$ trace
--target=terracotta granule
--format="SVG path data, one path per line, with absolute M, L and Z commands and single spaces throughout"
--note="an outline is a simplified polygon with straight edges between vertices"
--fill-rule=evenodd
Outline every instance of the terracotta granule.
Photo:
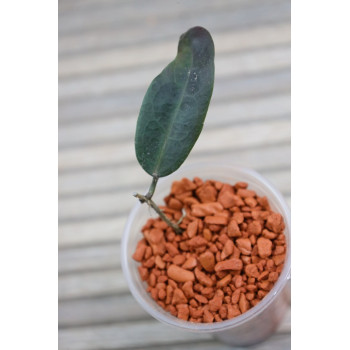
M 147 290 L 155 301 L 163 308 L 175 316 L 185 321 L 210 323 L 230 319 L 243 313 L 259 303 L 272 288 L 282 271 L 286 252 L 286 241 L 284 233 L 285 224 L 281 215 L 271 211 L 267 198 L 257 196 L 255 192 L 247 188 L 248 184 L 244 182 L 238 182 L 234 186 L 211 180 L 205 181 L 197 177 L 192 180 L 185 178 L 172 184 L 171 192 L 165 199 L 166 206 L 160 207 L 172 221 L 179 221 L 184 210 L 186 214 L 179 226 L 184 230 L 179 236 L 159 218 L 149 219 L 142 229 L 144 238 L 140 240 L 133 255 L 133 259 L 140 262 L 139 271 L 141 279 L 148 284 Z

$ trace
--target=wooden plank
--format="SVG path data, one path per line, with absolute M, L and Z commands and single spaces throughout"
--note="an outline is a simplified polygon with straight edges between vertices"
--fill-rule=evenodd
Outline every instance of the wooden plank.
M 126 323 L 118 323 L 107 325 L 82 327 L 67 329 L 63 329 L 59 331 L 59 344 L 60 348 L 76 350 L 81 349 L 102 349 L 142 348 L 146 348 L 186 349 L 190 348 L 199 349 L 214 349 L 227 349 L 227 346 L 216 341 L 211 334 L 203 334 L 183 331 L 174 327 L 170 327 L 155 320 L 149 320 L 140 322 Z M 251 349 L 279 349 L 281 344 L 287 345 L 289 341 L 281 341 L 281 336 L 277 341 L 273 339 L 286 333 L 288 334 L 290 329 L 290 314 L 286 313 L 283 324 L 275 335 L 264 343 L 255 346 Z M 266 345 L 272 345 L 275 347 L 267 347 Z M 287 335 L 284 339 L 290 340 Z M 198 342 L 197 346 L 192 343 Z
M 290 196 L 291 180 L 291 175 L 290 168 L 287 168 L 289 169 L 264 172 L 263 175 L 286 197 Z
M 70 272 L 87 271 L 87 270 L 91 271 L 105 269 L 118 269 L 121 267 L 120 252 L 120 243 L 109 243 L 104 245 L 97 245 L 85 247 L 75 247 L 75 248 L 59 250 L 58 255 L 58 271 L 60 274 Z
M 70 57 L 60 59 L 59 70 L 60 76 L 67 77 L 71 74 L 79 74 L 109 68 L 117 70 L 133 67 L 158 64 L 156 65 L 161 66 L 172 60 L 176 53 L 176 43 L 178 39 L 174 40 L 170 40 L 127 47 L 110 49 L 102 51 L 84 53 Z M 290 43 L 290 22 L 273 25 L 266 25 L 259 27 L 242 30 L 226 31 L 215 35 L 214 39 L 217 57 L 223 54 L 245 50 L 261 48 L 280 44 L 287 45 Z
M 196 350 L 218 350 L 247 349 L 244 347 L 234 347 L 221 343 L 218 341 L 213 339 L 212 341 L 198 342 L 193 343 L 189 344 L 169 344 L 165 346 L 161 346 L 156 348 L 158 350 L 183 350 L 187 349 Z M 274 334 L 264 342 L 248 347 L 249 350 L 291 350 L 291 336 L 289 331 L 285 333 L 276 333 Z M 141 348 L 133 348 L 133 350 L 144 350 L 145 346 Z
M 114 269 L 110 270 L 97 271 L 83 272 L 61 275 L 58 279 L 58 296 L 59 300 L 78 298 L 93 297 L 117 294 L 122 294 L 128 292 L 127 284 L 122 272 L 120 269 Z M 119 252 L 115 253 L 119 255 Z
M 223 128 L 211 130 L 206 130 L 206 126 L 204 126 L 203 132 L 192 151 L 191 155 L 203 153 L 210 155 L 211 152 L 229 150 L 242 149 L 250 147 L 260 147 L 287 141 L 290 139 L 290 120 L 277 120 L 279 121 L 261 122 L 253 122 L 247 125 L 227 126 Z M 125 162 L 135 159 L 134 147 L 133 142 L 123 142 L 99 145 L 63 150 L 59 153 L 58 160 L 58 165 L 59 171 L 66 170 L 81 169 Z
M 179 344 L 189 342 L 211 340 L 212 336 L 208 334 L 203 334 L 186 332 L 166 325 L 154 320 L 149 320 L 145 321 L 128 323 L 122 323 L 100 326 L 95 326 L 67 329 L 60 330 L 58 339 L 59 349 L 74 350 L 82 349 L 86 350 L 99 349 L 119 349 L 131 347 L 136 347 L 151 346 L 165 345 L 169 343 L 175 343 Z
M 80 63 L 74 73 L 78 70 L 83 76 L 60 80 L 58 88 L 59 100 L 78 98 L 85 96 L 91 96 L 104 94 L 112 91 L 116 94 L 120 91 L 135 89 L 146 89 L 155 76 L 157 76 L 167 63 L 176 55 L 173 51 L 168 61 L 161 64 L 143 67 L 138 67 L 128 70 L 113 71 L 116 67 L 116 60 L 107 61 L 103 59 L 95 64 L 91 63 L 90 65 Z M 215 60 L 215 79 L 230 76 L 267 71 L 273 69 L 290 67 L 290 45 L 283 45 L 269 48 L 264 48 L 257 50 L 252 50 L 217 56 Z M 96 73 L 110 68 L 111 72 L 89 75 L 87 74 Z M 73 72 L 66 72 L 64 74 L 69 75 Z
M 137 116 L 141 105 L 145 90 L 145 88 L 126 91 L 121 91 L 117 94 L 113 93 L 108 93 L 59 102 L 59 131 L 63 125 L 79 123 L 93 119 L 99 121 L 108 118 L 131 118 Z M 289 67 L 281 69 L 273 69 L 266 72 L 255 73 L 230 77 L 228 76 L 216 79 L 213 94 L 210 110 L 218 104 L 228 101 L 237 101 L 243 99 L 251 99 L 255 97 L 259 98 L 265 95 L 279 94 L 290 91 L 290 68 Z
M 60 301 L 58 305 L 58 324 L 59 328 L 63 328 L 72 327 L 111 323 L 114 322 L 124 322 L 145 319 L 151 319 L 150 315 L 144 311 L 142 308 L 135 300 L 130 293 L 125 295 L 100 297 L 96 298 L 74 299 L 72 300 Z
M 204 10 L 200 7 L 194 12 L 186 11 L 187 7 L 179 5 L 187 13 L 179 17 L 173 15 L 177 10 L 168 8 L 168 16 L 163 16 L 154 15 L 148 16 L 147 20 L 137 20 L 134 16 L 135 12 L 140 12 L 139 9 L 126 17 L 128 26 L 120 26 L 121 21 L 114 17 L 112 25 L 103 18 L 104 23 L 94 30 L 91 26 L 77 32 L 70 31 L 67 36 L 60 32 L 59 41 L 59 49 L 61 54 L 78 53 L 82 51 L 87 51 L 104 49 L 107 47 L 122 47 L 142 45 L 146 43 L 151 44 L 157 41 L 173 40 L 177 41 L 180 34 L 190 27 L 200 24 L 209 29 L 213 36 L 223 31 L 240 30 L 244 28 L 250 28 L 265 25 L 272 23 L 280 23 L 290 20 L 290 6 L 289 2 L 280 0 L 250 1 L 245 0 L 240 7 L 234 4 L 227 8 L 227 6 L 219 8 L 219 10 L 212 12 Z M 83 16 L 74 16 L 77 23 Z M 152 6 L 148 6 L 154 11 L 157 10 Z M 215 21 L 212 20 L 215 13 Z
M 97 4 L 90 1 L 88 4 L 75 9 L 71 7 L 69 12 L 60 14 L 60 23 L 59 34 L 62 36 L 66 34 L 88 30 L 97 30 L 105 27 L 109 28 L 113 26 L 120 29 L 124 27 L 129 27 L 137 21 L 141 21 L 150 17 L 159 17 L 164 21 L 168 21 L 175 18 L 179 21 L 179 17 L 193 13 L 194 10 L 202 12 L 210 12 L 230 8 L 227 3 L 219 0 L 214 5 L 208 0 L 202 0 L 201 6 L 196 5 L 195 1 L 189 0 L 186 2 L 186 6 L 173 6 L 172 11 L 169 11 L 169 5 L 160 0 L 152 0 L 151 4 L 145 4 L 144 1 L 131 2 L 119 1 L 118 3 L 106 1 Z M 233 0 L 231 4 L 242 6 L 243 0 Z M 138 11 L 135 11 L 135 6 L 137 6 Z M 253 1 L 245 0 L 248 3 Z
M 84 221 L 70 222 L 59 225 L 58 244 L 60 248 L 65 248 L 74 246 L 94 244 L 94 245 L 109 242 L 117 242 L 121 240 L 122 233 L 128 216 L 124 215 L 119 217 L 102 218 Z
M 120 5 L 126 2 L 131 3 L 130 1 L 126 0 L 71 0 L 60 0 L 58 3 L 58 12 L 60 19 L 64 14 L 74 13 L 75 11 L 79 13 L 81 11 L 85 9 L 88 10 L 93 10 L 97 7 L 112 5 L 116 4 Z
M 74 172 L 61 173 L 58 179 L 59 197 L 61 197 L 90 193 L 95 193 L 99 191 L 106 191 L 121 188 L 139 188 L 146 185 L 147 178 L 143 170 L 135 159 L 133 163 L 126 166 L 111 165 L 105 168 L 90 169 Z M 264 147 L 248 149 L 227 155 L 227 153 L 214 155 L 205 155 L 195 157 L 190 156 L 183 165 L 188 165 L 203 160 L 208 161 L 229 162 L 229 164 L 235 164 L 249 168 L 253 168 L 260 172 L 265 172 L 272 168 L 286 168 L 290 167 L 290 144 L 287 140 L 285 143 Z
M 236 123 L 248 123 L 253 121 L 273 119 L 277 117 L 289 115 L 290 111 L 290 93 L 283 93 L 281 94 L 275 94 L 271 96 L 265 96 L 247 100 L 213 104 L 209 109 L 205 123 L 207 128 Z M 104 119 L 82 124 L 73 124 L 59 127 L 59 148 L 104 142 L 111 142 L 129 139 L 133 139 L 134 136 L 138 113 L 137 112 L 128 118 L 112 118 Z
M 58 211 L 59 221 L 65 221 L 87 219 L 93 217 L 97 218 L 100 216 L 118 216 L 127 214 L 135 204 L 135 199 L 132 194 L 138 190 L 136 185 L 132 191 L 130 188 L 113 191 L 108 191 L 100 193 L 87 194 L 85 195 L 74 197 L 61 198 L 58 205 L 59 209 Z M 273 171 L 265 174 L 266 178 L 270 180 L 282 193 L 289 193 L 290 189 L 290 169 L 288 169 Z M 146 176 L 144 184 L 139 186 L 143 193 L 148 188 L 150 181 Z

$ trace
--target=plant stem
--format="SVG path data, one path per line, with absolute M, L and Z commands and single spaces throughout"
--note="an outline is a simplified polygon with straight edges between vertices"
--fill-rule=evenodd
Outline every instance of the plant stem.
M 164 221 L 171 227 L 172 227 L 177 234 L 181 234 L 182 233 L 182 229 L 175 223 L 171 221 L 155 203 L 153 200 L 147 197 L 148 193 L 147 194 L 146 196 L 137 193 L 133 195 L 139 199 L 141 203 L 147 202 L 146 203 L 151 207 L 152 207 L 161 218 Z
M 155 174 L 153 174 L 152 182 L 148 191 L 146 195 L 144 196 L 148 199 L 151 200 L 152 197 L 154 193 L 159 177 Z

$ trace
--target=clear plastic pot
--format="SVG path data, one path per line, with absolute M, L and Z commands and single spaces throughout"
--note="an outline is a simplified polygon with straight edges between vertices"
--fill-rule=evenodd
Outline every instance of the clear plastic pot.
M 211 333 L 220 340 L 230 345 L 247 346 L 261 342 L 272 334 L 280 324 L 289 306 L 289 284 L 291 263 L 290 244 L 290 210 L 279 191 L 258 173 L 252 170 L 219 163 L 208 162 L 184 166 L 173 174 L 160 180 L 153 198 L 156 203 L 162 206 L 164 197 L 169 194 L 171 185 L 174 180 L 179 180 L 184 177 L 193 178 L 197 176 L 205 180 L 211 179 L 232 184 L 242 180 L 249 184 L 248 188 L 254 190 L 260 196 L 266 195 L 273 210 L 282 214 L 285 221 L 285 233 L 287 240 L 287 250 L 285 264 L 280 276 L 273 288 L 263 299 L 260 303 L 243 314 L 232 319 L 216 323 L 194 323 L 176 318 L 159 306 L 146 291 L 147 284 L 141 280 L 137 268 L 139 264 L 132 259 L 137 243 L 142 237 L 141 228 L 150 216 L 150 209 L 144 204 L 137 203 L 131 212 L 124 230 L 122 241 L 122 268 L 131 292 L 139 304 L 152 316 L 163 323 L 193 332 Z

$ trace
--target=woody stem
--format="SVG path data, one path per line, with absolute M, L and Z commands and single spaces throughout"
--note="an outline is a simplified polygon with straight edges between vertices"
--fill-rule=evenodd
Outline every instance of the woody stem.
M 151 207 L 152 207 L 161 218 L 164 221 L 172 228 L 174 229 L 174 230 L 177 234 L 181 234 L 182 233 L 182 229 L 179 226 L 179 225 L 171 221 L 164 213 L 156 204 L 152 199 L 148 198 L 147 199 L 147 195 L 145 196 L 137 193 L 133 195 L 139 199 L 141 203 L 147 202 L 146 203 Z

